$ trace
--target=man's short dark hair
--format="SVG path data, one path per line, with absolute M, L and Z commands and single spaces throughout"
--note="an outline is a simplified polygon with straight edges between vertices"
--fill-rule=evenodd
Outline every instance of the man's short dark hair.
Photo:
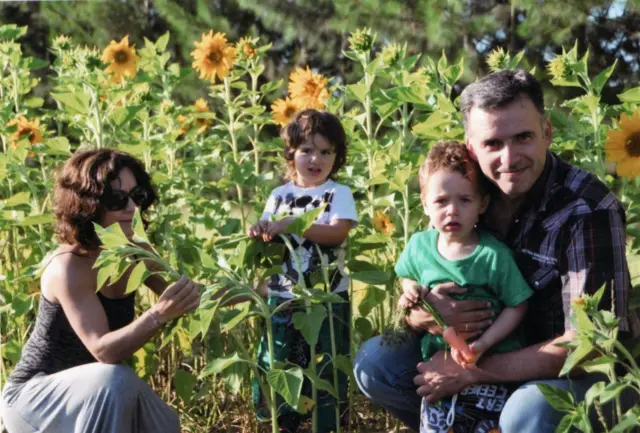
M 532 102 L 541 115 L 544 115 L 544 100 L 542 87 L 539 81 L 528 72 L 522 69 L 516 69 L 512 70 L 505 70 L 493 73 L 486 76 L 480 80 L 467 86 L 462 93 L 460 107 L 463 117 L 464 124 L 466 130 L 469 113 L 474 106 L 483 109 L 492 109 L 501 108 L 509 104 L 522 95 L 527 96 Z

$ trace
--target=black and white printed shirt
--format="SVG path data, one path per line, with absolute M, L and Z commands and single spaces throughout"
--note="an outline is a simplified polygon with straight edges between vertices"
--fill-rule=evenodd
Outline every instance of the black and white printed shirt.
M 607 288 L 601 307 L 611 310 L 612 288 L 615 294 L 614 311 L 620 320 L 619 329 L 633 336 L 640 336 L 640 312 L 629 308 L 629 298 L 631 287 L 630 276 L 626 258 L 625 211 L 613 193 L 593 175 L 564 162 L 555 154 L 548 152 L 544 171 L 527 195 L 524 206 L 513 218 L 506 236 L 499 236 L 500 230 L 490 224 L 498 220 L 495 209 L 489 209 L 483 220 L 483 225 L 504 241 L 515 253 L 516 261 L 523 275 L 535 292 L 529 303 L 528 313 L 523 324 L 530 342 L 534 343 L 552 339 L 574 328 L 569 320 L 572 300 L 584 294 L 593 294 L 605 283 Z
M 353 226 L 357 225 L 357 216 L 355 203 L 351 191 L 347 186 L 339 184 L 330 179 L 321 185 L 310 188 L 302 188 L 290 182 L 273 190 L 270 195 L 260 220 L 269 220 L 272 215 L 279 215 L 296 216 L 326 204 L 325 210 L 317 217 L 316 224 L 330 224 L 333 220 L 340 219 L 351 220 Z M 345 254 L 344 244 L 336 247 L 323 246 L 307 239 L 291 236 L 292 245 L 300 260 L 301 269 L 297 268 L 295 262 L 288 251 L 285 251 L 282 274 L 272 276 L 268 284 L 268 295 L 289 298 L 293 297 L 291 291 L 298 279 L 300 270 L 306 279 L 315 272 L 321 270 L 322 262 L 320 252 L 324 255 L 324 262 L 336 267 L 330 274 L 331 291 L 338 293 L 348 291 L 348 280 L 344 272 Z

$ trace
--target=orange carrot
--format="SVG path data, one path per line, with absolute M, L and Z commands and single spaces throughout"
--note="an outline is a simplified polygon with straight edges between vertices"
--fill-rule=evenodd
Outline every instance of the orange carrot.
M 456 349 L 462 356 L 465 362 L 469 364 L 474 364 L 476 360 L 476 356 L 470 348 L 466 341 L 459 335 L 457 333 L 453 327 L 446 327 L 443 331 L 443 338 L 451 347 Z

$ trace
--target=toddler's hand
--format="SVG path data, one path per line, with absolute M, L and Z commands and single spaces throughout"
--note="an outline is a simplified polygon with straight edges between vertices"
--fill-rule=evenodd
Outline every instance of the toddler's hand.
M 404 279 L 402 285 L 403 291 L 403 295 L 408 303 L 409 301 L 409 307 L 411 307 L 417 303 L 419 299 L 428 293 L 428 290 L 424 286 L 420 285 L 415 281 L 407 279 Z
M 265 220 L 261 220 L 256 223 L 249 228 L 248 233 L 247 233 L 250 238 L 255 238 L 253 237 L 261 236 L 265 231 L 267 227 L 269 222 Z
M 469 368 L 475 365 L 485 351 L 486 350 L 482 348 L 482 344 L 477 341 L 470 344 L 469 349 L 471 350 L 471 354 L 468 354 L 455 348 L 451 347 L 451 353 L 454 361 L 464 368 Z
M 272 222 L 268 222 L 266 229 L 262 232 L 263 240 L 266 241 L 271 241 L 275 237 L 282 233 L 284 233 L 286 229 L 294 220 L 290 218 L 286 218 L 278 221 Z

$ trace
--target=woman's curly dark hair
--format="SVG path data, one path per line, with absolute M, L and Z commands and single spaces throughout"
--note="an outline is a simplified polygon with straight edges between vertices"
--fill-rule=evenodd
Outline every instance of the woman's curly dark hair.
M 146 189 L 147 199 L 145 203 L 140 206 L 140 211 L 144 213 L 157 199 L 157 195 L 151 183 L 150 177 L 141 162 L 129 154 L 111 149 L 99 149 L 76 152 L 64 165 L 57 178 L 54 194 L 55 231 L 60 241 L 69 244 L 78 244 L 86 249 L 99 248 L 100 242 L 94 230 L 93 222 L 98 223 L 105 210 L 101 201 L 110 188 L 110 182 L 117 179 L 121 170 L 127 168 L 132 172 L 137 182 L 138 187 Z

